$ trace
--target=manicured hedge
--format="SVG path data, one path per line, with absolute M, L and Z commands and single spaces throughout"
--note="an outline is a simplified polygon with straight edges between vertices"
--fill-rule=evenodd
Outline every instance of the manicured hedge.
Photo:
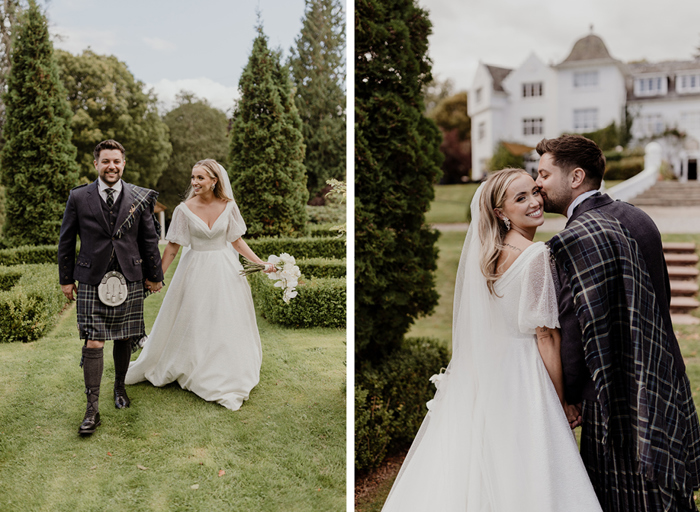
M 405 338 L 400 346 L 379 364 L 373 365 L 368 361 L 363 361 L 356 370 L 355 403 L 355 462 L 358 472 L 378 467 L 387 455 L 408 446 L 413 440 L 427 412 L 426 403 L 434 397 L 436 388 L 428 379 L 450 363 L 448 351 L 440 341 L 427 338 Z
M 0 342 L 31 341 L 38 339 L 49 329 L 54 326 L 66 301 L 57 282 L 57 264 L 33 264 L 8 267 L 0 267 L 0 282 L 7 284 L 15 281 L 14 286 L 6 290 L 0 291 Z M 21 276 L 17 277 L 18 272 Z
M 604 179 L 609 180 L 626 180 L 638 174 L 644 170 L 644 157 L 626 157 L 616 161 L 611 161 L 607 162 L 606 170 L 604 175 Z
M 14 248 L 0 250 L 0 266 L 6 266 L 22 264 L 26 264 L 57 263 L 57 245 L 41 245 L 37 246 L 22 246 Z
M 315 225 L 311 224 L 309 234 L 312 237 L 337 237 L 342 234 L 337 230 L 332 228 L 342 224 L 329 224 Z
M 304 278 L 296 288 L 298 295 L 287 304 L 282 301 L 282 289 L 274 287 L 275 282 L 262 273 L 256 273 L 249 276 L 249 280 L 254 298 L 256 310 L 271 322 L 291 327 L 346 327 L 346 280 L 337 278 Z
M 310 226 L 311 225 L 316 224 L 333 224 L 335 225 L 344 223 L 346 220 L 346 206 L 343 204 L 341 205 L 311 206 L 307 205 L 306 209 Z
M 250 239 L 246 241 L 252 250 L 261 258 L 266 260 L 269 255 L 279 255 L 282 253 L 287 253 L 295 257 L 295 259 L 308 258 L 332 258 L 341 259 L 346 257 L 346 247 L 345 238 L 312 237 L 296 238 L 275 238 L 269 237 L 267 238 Z
M 346 259 L 341 259 L 312 258 L 310 259 L 301 259 L 297 260 L 297 264 L 303 276 L 307 277 L 326 278 L 344 278 L 346 275 Z

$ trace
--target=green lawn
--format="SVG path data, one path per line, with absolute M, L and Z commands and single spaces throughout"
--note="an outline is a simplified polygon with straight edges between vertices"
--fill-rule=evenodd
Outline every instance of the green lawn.
M 133 404 L 129 409 L 115 410 L 111 397 L 114 372 L 110 341 L 106 346 L 101 402 L 102 426 L 90 437 L 82 438 L 76 433 L 85 409 L 82 370 L 78 367 L 81 343 L 77 337 L 75 306 L 65 312 L 58 326 L 44 338 L 32 343 L 0 344 L 0 510 L 5 511 L 261 511 L 325 511 L 345 509 L 346 450 L 345 435 L 346 400 L 345 331 L 338 329 L 284 329 L 257 317 L 264 351 L 261 381 L 239 411 L 234 412 L 181 389 L 176 383 L 159 389 L 147 383 L 126 387 Z M 146 299 L 146 325 L 150 330 L 164 293 Z

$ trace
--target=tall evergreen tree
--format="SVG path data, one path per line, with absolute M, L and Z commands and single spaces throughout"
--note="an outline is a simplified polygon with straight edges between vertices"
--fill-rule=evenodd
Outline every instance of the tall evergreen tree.
M 424 224 L 424 216 L 434 196 L 433 184 L 439 175 L 442 156 L 439 150 L 441 137 L 435 122 L 423 116 L 423 86 L 431 80 L 431 63 L 426 54 L 431 25 L 426 12 L 418 7 L 416 0 L 356 0 L 355 78 L 356 138 L 356 233 L 355 237 L 356 287 L 356 350 L 359 360 L 380 358 L 398 346 L 416 316 L 431 312 L 439 298 L 434 286 L 437 252 L 435 244 L 439 234 Z
M 49 36 L 47 21 L 35 2 L 31 1 L 28 8 L 19 19 L 19 29 L 13 44 L 11 73 L 8 78 L 8 92 L 3 96 L 6 107 L 5 144 L 0 155 L 0 166 L 3 184 L 6 188 L 6 215 L 3 233 L 9 245 L 57 244 L 60 225 L 68 193 L 77 181 L 76 149 L 71 143 L 70 122 L 72 115 L 58 76 L 58 70 Z
M 74 114 L 71 125 L 73 136 L 72 141 L 78 151 L 81 178 L 88 182 L 98 178 L 93 163 L 93 149 L 101 140 L 114 139 L 125 145 L 126 153 L 125 181 L 153 189 L 168 163 L 172 149 L 169 139 L 168 129 L 157 111 L 157 99 L 153 91 L 145 91 L 143 82 L 136 80 L 124 62 L 119 61 L 115 56 L 99 55 L 88 49 L 79 56 L 59 49 L 56 53 L 59 66 L 60 77 L 66 90 L 70 107 Z
M 234 111 L 230 145 L 229 167 L 234 195 L 247 225 L 249 236 L 294 236 L 304 232 L 307 217 L 305 207 L 308 197 L 306 186 L 306 173 L 303 161 L 305 148 L 301 131 L 301 121 L 292 97 L 288 68 L 282 66 L 280 52 L 268 49 L 267 40 L 260 25 L 251 55 L 239 81 L 240 98 Z
M 306 0 L 305 15 L 300 35 L 295 42 L 296 46 L 291 49 L 290 67 L 295 87 L 295 102 L 303 123 L 302 131 L 306 148 L 305 164 L 308 178 L 307 185 L 310 195 L 314 195 L 324 187 L 328 178 L 343 180 L 345 175 L 346 146 L 345 85 L 345 20 L 342 1 L 338 0 Z
M 207 101 L 196 98 L 192 93 L 181 92 L 177 98 L 178 106 L 166 114 L 163 119 L 169 129 L 172 152 L 168 165 L 159 180 L 156 189 L 160 194 L 159 201 L 168 207 L 167 213 L 171 214 L 173 210 L 184 198 L 184 194 L 189 186 L 192 167 L 197 161 L 208 158 L 212 158 L 224 164 L 228 151 L 228 140 L 227 136 L 228 120 L 224 112 L 210 106 Z
M 2 0 L 2 4 L 0 4 L 0 91 L 6 91 L 7 80 L 11 66 L 11 56 L 12 38 L 17 22 L 17 17 L 21 11 L 19 0 Z M 0 101 L 0 150 L 5 141 L 2 135 L 2 130 L 5 120 L 5 105 L 3 101 Z

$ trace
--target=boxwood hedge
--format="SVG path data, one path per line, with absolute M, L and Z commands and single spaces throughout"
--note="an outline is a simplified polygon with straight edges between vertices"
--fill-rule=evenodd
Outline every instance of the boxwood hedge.
M 247 240 L 246 241 L 249 246 L 260 258 L 264 259 L 273 254 L 278 255 L 282 253 L 287 253 L 295 257 L 295 259 L 308 258 L 332 258 L 341 259 L 346 257 L 346 247 L 345 238 L 321 237 L 287 238 L 275 238 L 270 237 Z

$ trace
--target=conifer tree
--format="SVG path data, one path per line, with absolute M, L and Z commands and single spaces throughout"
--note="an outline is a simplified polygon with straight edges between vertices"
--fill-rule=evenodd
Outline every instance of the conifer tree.
M 247 234 L 251 236 L 294 236 L 303 234 L 307 217 L 305 207 L 308 197 L 306 186 L 306 173 L 303 161 L 305 148 L 301 131 L 301 121 L 292 97 L 288 68 L 282 66 L 280 52 L 268 49 L 267 39 L 260 25 L 249 60 L 239 80 L 240 99 L 234 111 L 231 135 L 228 171 L 231 177 L 233 191 L 248 229 Z
M 431 25 L 426 12 L 417 6 L 416 0 L 356 0 L 355 84 L 356 132 L 356 216 L 355 229 L 356 349 L 358 360 L 379 359 L 401 344 L 403 336 L 417 316 L 431 312 L 439 298 L 434 286 L 437 252 L 435 245 L 438 234 L 423 222 L 433 196 L 433 184 L 439 175 L 442 156 L 439 150 L 441 139 L 436 123 L 424 116 L 423 86 L 431 80 L 431 64 L 427 54 Z
M 306 0 L 305 15 L 301 32 L 291 51 L 290 67 L 295 88 L 295 102 L 303 123 L 302 131 L 306 148 L 305 164 L 308 178 L 307 185 L 310 195 L 318 193 L 326 184 L 326 180 L 331 178 L 343 180 L 345 175 L 346 144 L 345 89 L 345 22 L 342 2 L 338 0 Z
M 19 28 L 13 44 L 11 73 L 8 78 L 8 90 L 4 97 L 6 108 L 6 120 L 4 131 L 6 142 L 0 155 L 0 166 L 3 184 L 6 188 L 6 215 L 3 233 L 7 244 L 12 245 L 57 244 L 62 217 L 69 191 L 77 182 L 76 150 L 71 141 L 71 111 L 65 98 L 66 94 L 58 78 L 58 70 L 49 36 L 47 20 L 33 0 L 19 19 Z

